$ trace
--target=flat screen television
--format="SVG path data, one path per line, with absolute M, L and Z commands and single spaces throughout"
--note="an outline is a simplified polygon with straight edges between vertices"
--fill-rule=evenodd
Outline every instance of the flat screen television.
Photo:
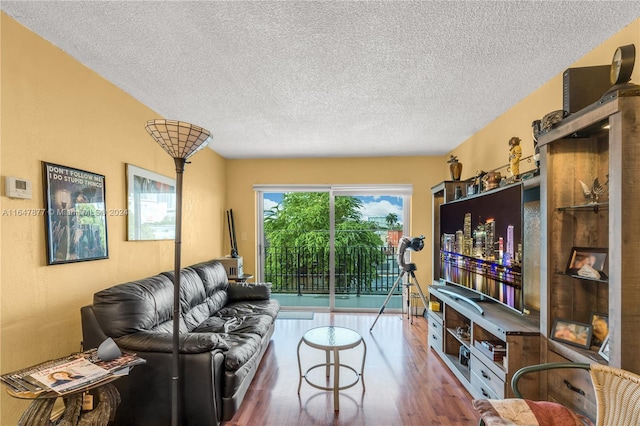
M 440 281 L 470 290 L 477 294 L 477 300 L 491 299 L 521 313 L 525 311 L 522 273 L 523 245 L 523 188 L 521 184 L 514 184 L 481 194 L 467 197 L 440 205 Z

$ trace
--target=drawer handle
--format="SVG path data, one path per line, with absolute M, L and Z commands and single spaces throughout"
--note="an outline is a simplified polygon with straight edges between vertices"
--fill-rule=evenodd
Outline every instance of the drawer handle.
M 483 370 L 481 370 L 481 374 L 483 378 L 490 380 L 491 380 L 491 377 Z
M 488 398 L 489 397 L 491 396 L 482 388 L 481 387 L 481 392 L 483 396 Z
M 437 336 L 434 334 L 432 334 L 432 338 L 435 339 L 437 339 Z
M 565 385 L 571 390 L 583 396 L 585 396 L 585 392 L 581 389 L 574 387 L 569 381 L 565 379 L 564 382 Z

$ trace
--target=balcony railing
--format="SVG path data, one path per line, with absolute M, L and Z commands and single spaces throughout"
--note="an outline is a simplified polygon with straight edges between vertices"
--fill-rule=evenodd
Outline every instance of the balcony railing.
M 374 249 L 367 247 L 348 247 L 336 250 L 335 259 L 335 294 L 375 295 L 388 294 L 400 273 L 396 258 L 396 247 L 381 247 Z M 320 294 L 329 294 L 329 251 L 304 248 L 287 248 L 269 247 L 266 252 L 265 267 L 265 280 L 273 284 L 272 292 L 277 293 Z M 397 286 L 395 293 L 401 294 L 401 286 Z

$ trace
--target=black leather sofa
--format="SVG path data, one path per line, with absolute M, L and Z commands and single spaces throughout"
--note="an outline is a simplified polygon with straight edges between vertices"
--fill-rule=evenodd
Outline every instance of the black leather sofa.
M 229 283 L 225 269 L 218 261 L 208 261 L 181 269 L 180 368 L 180 424 L 192 426 L 201 425 L 217 425 L 223 420 L 230 420 L 239 407 L 256 372 L 273 334 L 279 303 L 270 298 L 271 285 L 267 283 L 253 284 Z M 128 375 L 114 382 L 123 399 L 117 410 L 115 423 L 119 425 L 169 425 L 171 418 L 171 380 L 173 293 L 173 272 L 166 272 L 155 276 L 114 286 L 94 294 L 93 304 L 81 308 L 83 343 L 85 349 L 96 347 L 108 337 L 112 337 L 120 348 L 133 351 L 146 360 L 146 364 L 134 367 Z

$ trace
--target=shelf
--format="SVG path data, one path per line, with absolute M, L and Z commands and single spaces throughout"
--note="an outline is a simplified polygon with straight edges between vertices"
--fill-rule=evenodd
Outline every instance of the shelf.
M 597 350 L 593 350 L 582 348 L 557 341 L 549 339 L 548 344 L 549 349 L 574 362 L 591 363 L 595 362 L 600 364 L 607 365 L 607 361 L 599 355 Z
M 581 280 L 598 282 L 607 284 L 609 283 L 608 279 L 598 279 L 586 277 L 581 276 L 573 274 L 569 274 L 564 272 L 558 272 L 555 274 L 560 275 L 567 276 L 572 278 Z
M 467 348 L 470 349 L 471 345 L 470 337 L 469 339 L 465 339 L 459 336 L 456 331 L 455 329 L 447 328 L 447 331 L 459 342 Z
M 445 354 L 449 361 L 451 365 L 452 365 L 465 377 L 467 381 L 470 381 L 470 371 L 468 367 L 461 364 L 460 363 L 458 359 L 458 356 L 449 354 Z
M 444 316 L 442 311 L 428 311 L 430 312 L 442 320 L 444 320 Z
M 579 205 L 569 206 L 558 207 L 557 210 L 561 212 L 570 211 L 568 212 L 575 211 L 593 211 L 594 213 L 598 213 L 600 209 L 608 210 L 609 204 L 608 202 L 603 202 L 601 203 L 591 203 Z

